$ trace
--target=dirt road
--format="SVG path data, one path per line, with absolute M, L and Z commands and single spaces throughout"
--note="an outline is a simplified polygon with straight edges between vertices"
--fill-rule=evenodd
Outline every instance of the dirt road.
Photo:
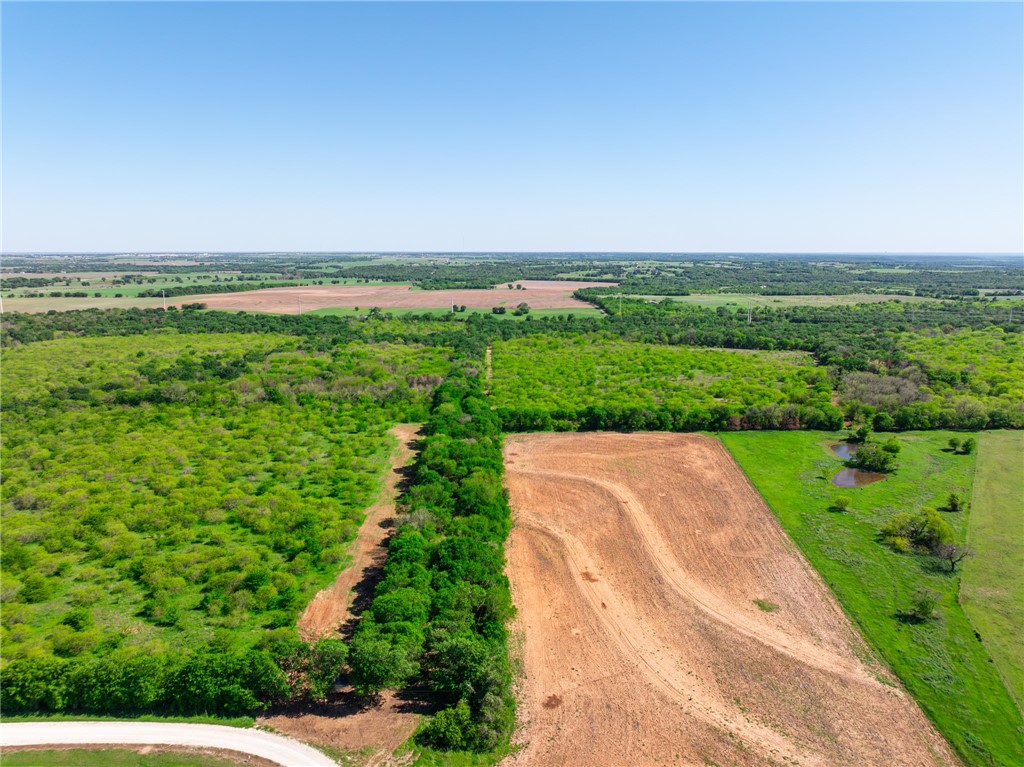
M 955 765 L 955 756 L 894 678 L 875 660 L 816 573 L 806 563 L 719 441 L 695 435 L 651 434 L 536 434 L 509 436 L 506 449 L 507 479 L 516 522 L 509 543 L 509 574 L 518 611 L 516 630 L 522 639 L 525 680 L 520 691 L 520 751 L 508 761 L 514 765 L 776 764 L 827 765 Z
M 44 723 L 7 723 L 0 725 L 0 748 L 37 745 L 84 745 L 88 744 L 125 745 L 145 744 L 220 749 L 250 754 L 286 767 L 337 767 L 336 762 L 312 748 L 289 738 L 257 730 L 214 725 L 169 723 L 131 722 L 48 722 Z
M 321 706 L 274 712 L 257 722 L 312 743 L 320 744 L 363 754 L 366 765 L 380 765 L 388 759 L 394 750 L 412 735 L 420 719 L 421 707 L 385 691 L 378 705 L 365 707 L 350 693 L 344 693 Z M 390 430 L 400 443 L 390 457 L 390 469 L 377 502 L 367 510 L 367 515 L 351 548 L 352 562 L 339 575 L 333 584 L 317 594 L 307 607 L 298 622 L 299 633 L 306 642 L 337 635 L 354 619 L 352 612 L 354 599 L 361 593 L 368 593 L 373 584 L 373 573 L 386 559 L 385 543 L 392 526 L 398 489 L 403 470 L 413 459 L 413 444 L 418 437 L 419 424 L 401 424 Z
M 320 591 L 309 604 L 298 621 L 299 635 L 308 642 L 331 636 L 338 636 L 342 626 L 353 617 L 350 611 L 355 589 L 373 569 L 380 566 L 386 557 L 385 541 L 389 533 L 395 510 L 395 501 L 402 470 L 413 457 L 413 443 L 417 438 L 419 426 L 415 424 L 400 424 L 390 431 L 400 442 L 390 458 L 390 468 L 378 501 L 367 509 L 366 517 L 350 550 L 352 561 L 338 576 L 332 585 Z

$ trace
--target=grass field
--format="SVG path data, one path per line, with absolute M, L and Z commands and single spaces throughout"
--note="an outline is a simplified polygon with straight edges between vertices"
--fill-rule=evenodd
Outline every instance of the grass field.
M 233 760 L 202 754 L 193 754 L 170 751 L 143 753 L 127 749 L 31 749 L 14 751 L 8 750 L 3 752 L 2 763 L 5 767 L 233 767 L 244 762 L 244 756 Z
M 915 302 L 934 301 L 930 298 L 898 295 L 864 294 L 834 295 L 805 295 L 773 296 L 727 293 L 717 294 L 695 294 L 687 296 L 667 296 L 674 301 L 713 308 L 721 306 L 745 306 L 779 308 L 790 306 L 824 306 L 847 305 L 862 303 L 875 303 L 893 300 Z M 649 300 L 663 300 L 665 296 L 639 296 Z
M 980 553 L 965 563 L 961 594 L 961 602 L 1018 705 L 1024 705 L 1024 645 L 1020 642 L 1024 631 L 1024 548 L 1021 544 L 1024 539 L 1024 431 L 985 432 L 979 436 L 977 466 L 968 534 L 969 544 Z
M 878 528 L 896 512 L 942 506 L 951 490 L 969 498 L 974 476 L 974 456 L 958 456 L 944 450 L 951 432 L 923 432 L 898 434 L 902 448 L 896 473 L 882 481 L 856 489 L 834 488 L 829 479 L 843 465 L 828 448 L 840 436 L 817 432 L 746 432 L 720 434 L 724 443 L 773 510 L 782 525 L 836 595 L 847 613 L 860 628 L 871 646 L 895 672 L 968 765 L 1024 765 L 1024 745 L 1020 737 L 1024 720 L 958 601 L 961 574 L 950 575 L 928 555 L 898 554 L 878 542 Z M 923 588 L 938 594 L 939 618 L 918 624 L 900 621 L 896 615 L 907 609 L 914 593 Z M 943 513 L 961 543 L 967 536 L 967 513 Z M 846 513 L 830 512 L 829 506 L 839 494 L 853 499 Z M 999 553 L 979 547 L 979 559 L 998 560 Z

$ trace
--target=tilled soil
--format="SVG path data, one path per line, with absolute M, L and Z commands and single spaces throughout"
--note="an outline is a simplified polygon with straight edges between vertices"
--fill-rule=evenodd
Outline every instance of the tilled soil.
M 204 303 L 210 309 L 258 311 L 291 314 L 332 307 L 370 309 L 375 306 L 383 309 L 406 308 L 445 308 L 453 303 L 475 309 L 488 309 L 502 306 L 513 308 L 524 301 L 533 309 L 570 308 L 593 308 L 588 304 L 572 297 L 573 291 L 586 287 L 606 287 L 612 284 L 578 281 L 522 280 L 523 290 L 508 289 L 506 284 L 490 289 L 475 289 L 426 291 L 400 285 L 377 285 L 299 286 L 229 293 L 195 295 L 177 299 L 173 302 L 177 307 L 184 303 Z
M 655 764 L 816 765 L 959 765 L 953 753 L 890 673 L 875 659 L 825 586 L 778 525 L 770 511 L 717 439 L 694 435 L 598 433 L 510 435 L 506 447 L 507 481 L 516 522 L 507 549 L 524 673 L 519 696 L 518 750 L 508 764 L 594 767 Z

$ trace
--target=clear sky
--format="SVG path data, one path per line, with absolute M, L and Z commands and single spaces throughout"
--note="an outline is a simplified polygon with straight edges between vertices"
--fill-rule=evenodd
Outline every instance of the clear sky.
M 1024 249 L 1024 12 L 1020 3 L 446 3 L 2 3 L 3 251 L 446 250 L 1018 252 Z

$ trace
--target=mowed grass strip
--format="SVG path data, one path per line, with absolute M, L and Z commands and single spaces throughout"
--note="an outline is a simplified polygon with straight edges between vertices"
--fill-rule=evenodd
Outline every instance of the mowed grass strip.
M 979 554 L 965 562 L 961 592 L 961 602 L 1019 707 L 1024 705 L 1024 540 L 1024 432 L 1017 431 L 985 432 L 979 436 L 977 464 L 967 541 Z
M 188 753 L 177 751 L 154 751 L 146 753 L 129 749 L 96 749 L 74 748 L 70 749 L 39 749 L 5 750 L 2 759 L 3 767 L 232 767 L 247 763 L 245 755 L 240 754 L 237 760 L 204 754 Z
M 823 578 L 879 657 L 895 672 L 967 765 L 1024 766 L 1024 719 L 959 602 L 960 569 L 954 574 L 928 554 L 898 554 L 879 542 L 878 529 L 896 512 L 942 507 L 951 491 L 969 499 L 976 457 L 951 454 L 946 445 L 953 432 L 915 432 L 896 435 L 902 447 L 897 472 L 882 481 L 859 488 L 836 488 L 830 479 L 843 465 L 828 447 L 842 436 L 819 432 L 764 432 L 723 433 L 721 439 L 776 515 L 780 523 Z M 921 623 L 907 623 L 898 618 L 921 588 L 938 594 L 939 618 Z M 967 538 L 968 514 L 942 512 L 961 543 Z M 839 495 L 851 498 L 850 510 L 840 513 L 828 510 Z M 999 560 L 1000 554 L 978 546 L 978 558 Z

